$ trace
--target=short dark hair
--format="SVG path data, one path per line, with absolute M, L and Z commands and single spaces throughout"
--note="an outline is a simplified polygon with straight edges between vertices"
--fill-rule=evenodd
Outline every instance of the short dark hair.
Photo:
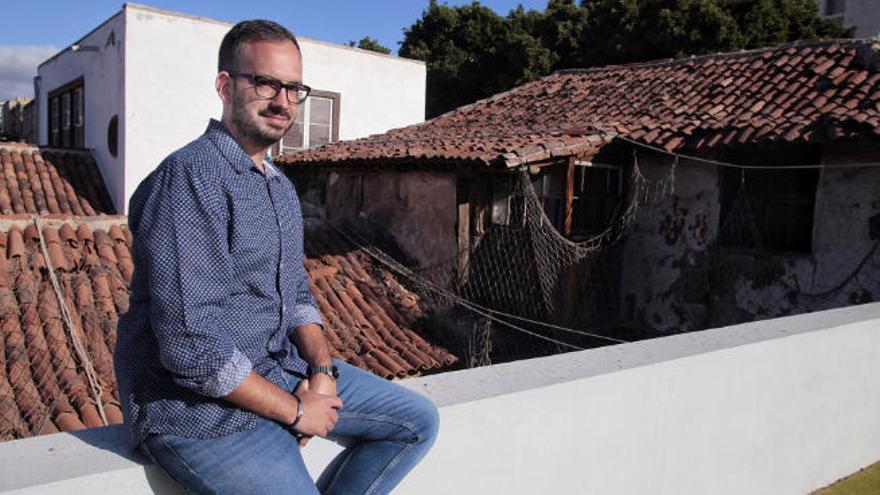
M 218 71 L 238 72 L 239 50 L 242 44 L 249 41 L 277 41 L 290 40 L 301 54 L 300 47 L 296 38 L 287 28 L 275 22 L 262 19 L 242 21 L 233 26 L 223 39 L 220 46 L 218 64 Z

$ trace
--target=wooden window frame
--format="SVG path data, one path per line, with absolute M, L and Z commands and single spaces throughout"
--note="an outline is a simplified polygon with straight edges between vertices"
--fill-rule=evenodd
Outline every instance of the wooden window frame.
M 569 165 L 569 171 L 567 181 L 567 207 L 563 232 L 568 237 L 575 239 L 588 238 L 598 234 L 608 228 L 614 220 L 614 213 L 609 214 L 606 210 L 606 224 L 590 230 L 581 230 L 575 229 L 575 217 L 576 211 L 575 202 L 580 199 L 585 198 L 586 183 L 591 180 L 587 175 L 590 171 L 601 170 L 618 173 L 616 199 L 619 205 L 623 199 L 625 190 L 624 167 L 618 165 L 586 161 L 570 160 Z M 579 167 L 582 171 L 581 187 L 575 188 L 576 172 Z M 609 193 L 604 196 L 611 196 Z
M 813 231 L 815 227 L 815 208 L 820 174 L 818 169 L 760 170 L 722 169 L 722 182 L 728 184 L 723 186 L 721 216 L 722 222 L 726 222 L 733 206 L 734 195 L 747 194 L 750 208 L 760 240 L 760 245 L 721 235 L 721 246 L 744 249 L 760 249 L 774 252 L 796 254 L 812 254 Z M 810 188 L 808 193 L 785 194 L 753 189 L 750 185 L 782 180 L 801 183 L 805 189 Z M 791 232 L 790 225 L 801 225 L 801 230 Z M 787 209 L 790 213 L 783 218 L 778 212 Z M 741 187 L 746 188 L 744 192 L 737 189 Z M 741 183 L 739 187 L 730 185 Z
M 341 93 L 313 89 L 309 95 L 309 99 L 298 107 L 298 112 L 302 112 L 303 118 L 303 129 L 301 146 L 284 146 L 284 136 L 272 148 L 271 156 L 277 156 L 286 152 L 305 149 L 308 149 L 309 129 L 310 123 L 308 119 L 310 115 L 311 98 L 315 97 L 329 99 L 332 101 L 331 120 L 331 143 L 339 140 L 339 122 L 341 98 Z
M 85 101 L 84 78 L 80 77 L 49 92 L 47 98 L 49 104 L 47 109 L 49 146 L 59 148 L 69 148 L 80 149 L 84 148 L 85 108 Z
M 820 168 L 824 153 L 823 146 L 816 144 L 779 144 L 771 146 L 760 146 L 721 150 L 710 158 L 726 162 L 761 167 L 748 169 L 722 167 L 718 175 L 720 191 L 720 219 L 719 244 L 725 248 L 746 252 L 773 253 L 799 256 L 812 253 L 816 223 L 815 210 L 822 174 Z M 816 168 L 796 168 L 789 165 L 812 165 Z

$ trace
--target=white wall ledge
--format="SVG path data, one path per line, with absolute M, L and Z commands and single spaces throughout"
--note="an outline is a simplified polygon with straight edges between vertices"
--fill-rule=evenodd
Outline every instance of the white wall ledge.
M 441 434 L 434 449 L 396 493 L 527 493 L 559 490 L 570 493 L 698 493 L 803 494 L 880 459 L 880 312 L 880 302 L 865 305 L 751 323 L 403 381 L 402 385 L 428 395 L 441 409 Z M 0 492 L 52 494 L 89 492 L 180 493 L 164 475 L 128 448 L 122 426 L 74 432 L 0 443 Z M 314 475 L 340 450 L 328 441 L 315 441 L 305 450 L 307 464 Z

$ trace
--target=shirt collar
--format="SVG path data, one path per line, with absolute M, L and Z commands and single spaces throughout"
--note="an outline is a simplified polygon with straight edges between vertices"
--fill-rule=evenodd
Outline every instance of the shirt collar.
M 282 174 L 272 163 L 270 159 L 267 156 L 263 161 L 266 176 L 270 179 L 280 179 Z
M 222 124 L 215 119 L 210 119 L 205 134 L 217 147 L 219 151 L 231 166 L 239 173 L 243 173 L 252 168 L 259 171 L 250 156 L 245 152 L 241 146 Z M 270 179 L 280 179 L 281 173 L 277 168 L 272 165 L 268 159 L 264 159 L 265 176 Z

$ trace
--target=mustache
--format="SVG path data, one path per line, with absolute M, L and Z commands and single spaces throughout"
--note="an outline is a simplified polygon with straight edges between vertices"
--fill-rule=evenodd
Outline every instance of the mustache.
M 293 119 L 293 113 L 287 108 L 283 106 L 270 104 L 265 110 L 258 113 L 263 116 L 281 116 L 289 119 Z

